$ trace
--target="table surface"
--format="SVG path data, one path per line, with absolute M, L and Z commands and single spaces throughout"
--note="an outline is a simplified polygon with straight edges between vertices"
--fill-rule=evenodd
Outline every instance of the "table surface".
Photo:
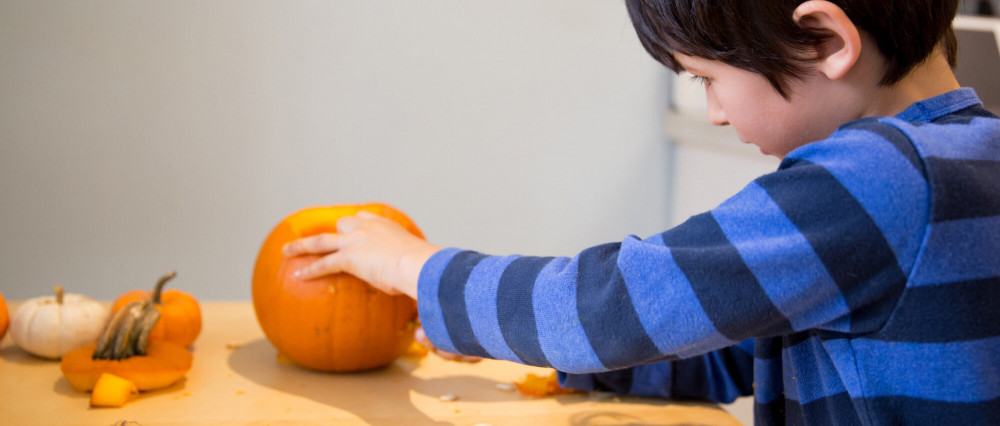
M 497 384 L 514 382 L 529 373 L 548 374 L 552 370 L 490 359 L 471 365 L 446 361 L 435 356 L 399 359 L 385 368 L 365 372 L 344 374 L 320 373 L 277 361 L 277 352 L 264 337 L 249 302 L 203 302 L 203 330 L 193 347 L 194 366 L 182 381 L 164 390 L 143 393 L 121 408 L 89 408 L 89 394 L 75 391 L 61 375 L 58 362 L 36 358 L 15 347 L 8 335 L 0 343 L 0 424 L 111 424 L 124 419 L 145 424 L 434 424 L 465 425 L 484 424 L 657 424 L 740 425 L 736 419 L 714 404 L 681 402 L 585 393 L 536 398 L 497 388 Z M 458 398 L 447 402 L 439 397 L 450 393 Z

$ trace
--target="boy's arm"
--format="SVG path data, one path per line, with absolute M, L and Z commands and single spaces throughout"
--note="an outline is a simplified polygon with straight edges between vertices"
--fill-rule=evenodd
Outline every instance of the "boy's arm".
M 615 370 L 652 362 L 691 357 L 736 344 L 744 339 L 782 335 L 813 329 L 844 333 L 873 332 L 885 323 L 904 287 L 928 220 L 927 184 L 920 169 L 893 143 L 857 138 L 814 144 L 785 159 L 779 171 L 759 178 L 714 210 L 695 216 L 669 231 L 643 240 L 632 236 L 619 243 L 594 246 L 572 257 L 492 256 L 451 248 L 434 253 L 421 270 L 418 297 L 421 320 L 429 339 L 442 350 L 544 366 L 575 374 Z
M 664 361 L 600 373 L 571 374 L 559 372 L 560 386 L 587 391 L 603 391 L 649 397 L 705 400 L 723 403 L 731 402 L 740 396 L 753 395 L 753 339 L 748 339 L 736 345 L 717 350 L 703 355 L 672 361 Z
M 881 328 L 904 288 L 928 222 L 928 184 L 910 146 L 891 137 L 873 138 L 873 134 L 897 135 L 873 122 L 863 122 L 866 127 L 838 132 L 841 137 L 805 146 L 787 156 L 778 172 L 759 178 L 716 209 L 693 217 L 676 228 L 644 240 L 632 236 L 621 242 L 593 247 L 571 257 L 488 256 L 452 248 L 441 250 L 412 236 L 388 220 L 360 215 L 339 220 L 337 233 L 289 243 L 288 255 L 330 253 L 305 271 L 305 277 L 341 272 L 352 273 L 384 290 L 418 296 L 420 317 L 428 338 L 442 351 L 503 359 L 577 373 L 609 371 L 651 362 L 692 357 L 735 344 L 747 338 L 775 336 L 813 329 L 845 333 L 868 333 Z

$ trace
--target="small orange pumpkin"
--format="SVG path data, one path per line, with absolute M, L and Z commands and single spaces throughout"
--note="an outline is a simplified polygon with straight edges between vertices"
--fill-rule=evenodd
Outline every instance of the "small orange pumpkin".
M 151 334 L 161 315 L 149 300 L 131 302 L 115 313 L 106 326 L 98 342 L 70 352 L 62 357 L 60 368 L 63 374 L 74 388 L 81 391 L 91 391 L 103 373 L 109 373 L 134 383 L 137 389 L 143 391 L 164 388 L 180 380 L 192 366 L 193 355 L 186 348 L 165 340 L 151 341 Z
M 152 291 L 136 290 L 129 291 L 116 299 L 111 309 L 112 315 L 130 302 L 141 300 L 150 300 L 162 315 L 160 320 L 150 334 L 150 341 L 165 340 L 186 347 L 190 346 L 196 339 L 200 333 L 202 323 L 200 307 L 196 299 L 189 294 L 175 289 L 163 291 L 164 284 L 176 276 L 176 272 L 171 272 L 161 277 Z
M 405 295 L 391 296 L 348 274 L 339 274 L 312 280 L 302 280 L 293 276 L 294 271 L 316 260 L 320 256 L 302 256 L 287 258 L 281 252 L 285 243 L 304 237 L 335 232 L 337 219 L 365 210 L 393 220 L 418 237 L 423 238 L 422 233 L 410 219 L 393 207 L 378 203 L 373 204 L 324 206 L 303 209 L 284 218 L 269 234 L 262 245 L 255 264 L 252 286 L 252 298 L 257 319 L 265 335 L 283 356 L 301 366 L 317 370 L 342 372 L 364 370 L 387 365 L 405 352 L 412 342 L 417 313 L 415 302 Z
M 9 315 L 6 303 L 2 293 L 0 293 L 0 341 L 4 337 L 9 325 Z

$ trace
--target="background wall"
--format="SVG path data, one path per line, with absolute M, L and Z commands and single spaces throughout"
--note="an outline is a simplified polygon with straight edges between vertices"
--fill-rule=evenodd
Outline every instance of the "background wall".
M 670 223 L 668 149 L 661 127 L 668 73 L 642 50 L 620 1 L 452 0 L 355 2 L 341 1 L 255 1 L 85 2 L 0 0 L 0 289 L 9 300 L 46 294 L 54 284 L 104 300 L 129 289 L 151 286 L 164 271 L 178 270 L 176 285 L 203 299 L 249 299 L 251 270 L 261 240 L 282 217 L 304 206 L 381 200 L 395 205 L 412 216 L 432 242 L 495 253 L 570 255 L 589 245 L 660 232 Z

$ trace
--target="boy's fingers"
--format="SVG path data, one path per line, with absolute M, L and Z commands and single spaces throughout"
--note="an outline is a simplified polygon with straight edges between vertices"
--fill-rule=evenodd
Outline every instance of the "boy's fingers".
M 364 220 L 365 219 L 356 215 L 354 216 L 346 216 L 341 218 L 337 220 L 336 224 L 337 232 L 341 234 L 346 234 L 351 232 L 361 226 Z
M 343 258 L 339 253 L 335 253 L 326 256 L 296 271 L 294 275 L 300 279 L 307 280 L 319 277 L 343 272 L 344 269 Z
M 341 237 L 335 234 L 325 233 L 296 240 L 288 243 L 283 246 L 282 251 L 285 256 L 295 256 L 305 254 L 323 254 L 332 252 L 338 250 Z
M 379 215 L 362 209 L 352 216 L 346 216 L 339 219 L 336 224 L 337 232 L 341 234 L 347 234 L 362 226 L 367 221 L 381 221 L 394 224 L 394 223 Z

